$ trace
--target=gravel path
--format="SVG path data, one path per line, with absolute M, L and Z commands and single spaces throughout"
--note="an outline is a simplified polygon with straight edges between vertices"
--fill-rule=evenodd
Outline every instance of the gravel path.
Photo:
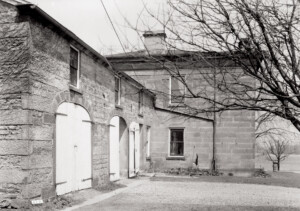
M 216 183 L 198 182 L 179 182 L 157 181 L 149 181 L 137 186 L 129 189 L 115 196 L 101 202 L 79 209 L 82 210 L 200 210 L 285 210 L 300 210 L 300 189 L 274 186 L 257 185 L 249 184 Z

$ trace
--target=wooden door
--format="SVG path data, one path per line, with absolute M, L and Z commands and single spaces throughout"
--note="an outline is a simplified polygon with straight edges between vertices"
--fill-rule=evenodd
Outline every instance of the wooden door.
M 129 177 L 134 177 L 139 172 L 139 168 L 140 150 L 140 141 L 139 128 L 139 124 L 132 122 L 129 128 Z
M 91 187 L 91 176 L 92 178 L 91 169 L 91 122 L 88 114 L 86 110 L 80 106 L 70 103 L 62 103 L 59 107 L 56 114 L 56 191 L 58 195 L 61 195 L 70 192 Z
M 119 146 L 119 135 L 120 125 L 120 121 L 119 117 L 116 116 L 112 118 L 110 122 L 110 181 L 115 181 L 120 179 L 120 169 L 119 156 L 120 151 Z

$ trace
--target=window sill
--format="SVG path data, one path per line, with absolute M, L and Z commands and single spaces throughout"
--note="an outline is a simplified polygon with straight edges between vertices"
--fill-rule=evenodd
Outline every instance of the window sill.
M 142 118 L 145 116 L 141 113 L 139 113 L 138 116 Z
M 70 90 L 82 95 L 83 93 L 81 92 L 83 91 L 71 85 L 69 85 L 69 88 Z
M 151 161 L 151 157 L 149 156 L 150 157 L 146 157 L 146 161 Z
M 166 157 L 166 160 L 185 160 L 185 157 L 183 156 L 170 156 Z
M 123 110 L 123 107 L 119 105 L 115 105 L 115 108 L 121 110 Z

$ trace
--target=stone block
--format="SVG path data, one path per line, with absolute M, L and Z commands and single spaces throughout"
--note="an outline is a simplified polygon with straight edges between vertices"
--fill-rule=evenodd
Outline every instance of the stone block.
M 1 140 L 0 143 L 0 155 L 27 155 L 30 153 L 29 150 L 29 141 L 14 140 L 4 141 L 6 140 Z
M 0 169 L 0 183 L 23 183 L 27 180 L 28 174 L 28 172 L 18 169 Z
M 31 124 L 32 122 L 30 116 L 31 112 L 28 110 L 0 110 L 0 125 L 16 125 L 27 124 Z
M 35 125 L 30 127 L 30 138 L 33 140 L 53 140 L 54 132 L 54 125 L 47 125 L 43 124 L 45 125 Z

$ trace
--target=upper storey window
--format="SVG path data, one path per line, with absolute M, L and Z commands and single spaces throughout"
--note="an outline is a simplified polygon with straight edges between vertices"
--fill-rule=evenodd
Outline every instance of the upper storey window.
M 171 76 L 170 81 L 170 103 L 184 103 L 185 93 L 185 88 L 184 84 L 180 81 L 179 81 L 177 77 Z
M 78 88 L 79 88 L 79 60 L 80 54 L 78 50 L 73 47 L 70 47 L 70 84 L 75 87 Z

